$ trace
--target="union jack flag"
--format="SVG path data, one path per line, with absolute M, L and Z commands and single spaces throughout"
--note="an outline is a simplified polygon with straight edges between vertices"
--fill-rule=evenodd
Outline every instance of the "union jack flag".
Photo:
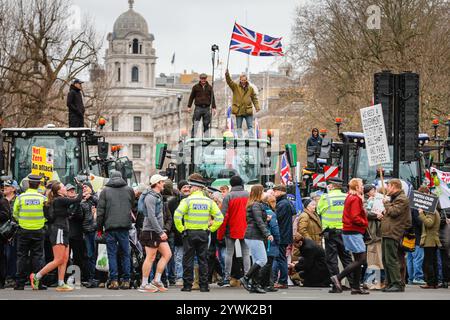
M 286 158 L 285 154 L 282 155 L 281 164 L 281 171 L 280 173 L 281 181 L 283 185 L 287 185 L 289 181 L 291 181 L 292 178 L 291 177 L 290 168 Z
M 236 23 L 235 24 L 230 45 L 230 50 L 242 52 L 249 55 L 258 56 L 284 56 L 282 49 L 282 44 L 281 42 L 282 38 L 276 38 L 253 31 L 240 25 Z

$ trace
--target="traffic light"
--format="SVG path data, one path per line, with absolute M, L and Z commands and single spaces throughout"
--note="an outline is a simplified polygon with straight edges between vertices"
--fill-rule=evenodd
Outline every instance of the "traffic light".
M 392 144 L 393 134 L 393 124 L 394 102 L 394 75 L 389 71 L 383 71 L 380 73 L 375 73 L 374 78 L 374 105 L 380 104 L 382 105 L 383 115 L 385 126 L 386 133 L 388 138 L 388 144 Z
M 156 164 L 156 169 L 161 170 L 163 167 L 165 158 L 166 158 L 167 153 L 167 149 L 168 145 L 163 143 L 164 144 L 157 144 L 156 149 L 156 161 L 155 166 Z
M 297 149 L 295 144 L 286 144 L 286 157 L 289 163 L 290 167 L 291 167 L 295 168 L 297 165 Z
M 399 89 L 401 93 L 401 96 L 399 100 L 400 122 L 400 161 L 413 161 L 417 160 L 419 149 L 419 88 L 419 75 L 411 72 L 407 72 L 399 75 Z

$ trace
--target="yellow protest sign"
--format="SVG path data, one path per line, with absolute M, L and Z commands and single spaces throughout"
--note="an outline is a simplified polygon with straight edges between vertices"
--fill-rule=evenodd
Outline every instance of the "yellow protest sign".
M 49 149 L 42 147 L 38 147 L 32 146 L 32 175 L 43 175 L 49 179 L 52 179 L 53 175 L 54 152 L 53 149 Z

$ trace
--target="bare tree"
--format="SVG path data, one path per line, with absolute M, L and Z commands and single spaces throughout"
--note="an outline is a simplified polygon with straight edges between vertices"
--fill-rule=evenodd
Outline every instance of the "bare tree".
M 55 0 L 51 1 L 41 0 L 0 0 L 0 9 L 9 15 L 2 15 L 6 21 L 0 24 L 0 74 L 3 80 L 0 95 L 10 97 L 11 105 L 2 105 L 2 113 L 4 121 L 8 124 L 26 127 L 40 125 L 48 121 L 52 121 L 58 124 L 66 123 L 65 114 L 67 109 L 65 103 L 65 93 L 68 83 L 92 64 L 96 63 L 101 44 L 91 22 L 86 19 L 81 25 L 79 30 L 70 30 L 67 23 L 69 16 L 69 8 L 70 2 L 66 0 Z
M 446 116 L 450 113 L 450 84 L 449 80 L 450 68 L 450 5 L 448 1 L 442 0 L 325 0 L 316 3 L 298 7 L 294 24 L 292 42 L 289 52 L 290 57 L 302 75 L 303 86 L 306 90 L 305 102 L 308 106 L 310 120 L 324 126 L 331 127 L 335 117 L 340 116 L 346 119 L 346 128 L 353 130 L 360 129 L 359 117 L 354 116 L 359 108 L 369 105 L 373 94 L 373 74 L 387 69 L 394 72 L 413 71 L 421 75 L 420 85 L 421 103 L 420 107 L 421 123 L 421 130 L 428 130 L 430 118 Z M 366 24 L 368 17 L 366 10 L 371 5 L 378 5 L 382 11 L 381 30 L 370 30 Z

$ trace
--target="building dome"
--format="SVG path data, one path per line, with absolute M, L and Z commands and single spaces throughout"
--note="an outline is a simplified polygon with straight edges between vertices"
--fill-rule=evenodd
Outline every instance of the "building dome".
M 121 39 L 125 38 L 128 34 L 133 33 L 139 33 L 145 37 L 149 37 L 149 32 L 148 25 L 144 17 L 133 9 L 134 0 L 129 0 L 130 9 L 118 17 L 118 18 L 114 24 L 113 35 L 114 39 L 120 38 Z

